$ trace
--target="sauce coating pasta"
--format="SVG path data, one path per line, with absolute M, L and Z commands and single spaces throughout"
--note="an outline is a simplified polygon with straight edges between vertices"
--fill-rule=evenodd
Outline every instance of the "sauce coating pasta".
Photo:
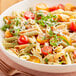
M 4 24 L 5 25 L 1 28 L 4 33 L 4 37 L 3 44 L 6 49 L 10 52 L 14 54 L 20 58 L 25 60 L 37 63 L 53 65 L 58 65 L 71 64 L 75 64 L 76 62 L 76 6 L 74 6 L 70 4 L 65 4 L 67 5 L 60 4 L 56 6 L 49 7 L 45 4 L 43 3 L 39 3 L 41 4 L 37 4 L 35 8 L 29 8 L 29 11 L 22 11 L 19 13 L 18 13 L 14 11 L 12 15 L 13 16 L 6 16 L 3 18 Z

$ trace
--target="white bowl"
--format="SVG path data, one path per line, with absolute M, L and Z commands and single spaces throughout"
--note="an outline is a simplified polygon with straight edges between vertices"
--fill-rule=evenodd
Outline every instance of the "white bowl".
M 76 71 L 76 64 L 66 65 L 52 65 L 40 64 L 27 61 L 23 60 L 24 59 L 19 59 L 19 58 L 7 52 L 5 48 L 3 47 L 2 42 L 3 38 L 3 34 L 1 30 L 0 32 L 0 47 L 5 54 L 6 55 L 12 60 L 18 64 L 28 68 L 31 69 L 38 71 L 44 72 L 55 73 L 59 73 L 72 72 Z M 41 2 L 48 4 L 50 6 L 56 5 L 62 3 L 63 4 L 70 3 L 74 5 L 75 5 L 76 1 L 76 0 L 25 0 L 23 1 L 22 1 L 12 6 L 5 11 L 1 14 L 0 23 L 0 28 L 2 25 L 2 19 L 3 17 L 9 15 L 7 16 L 11 15 L 12 11 L 18 11 L 19 12 L 28 8 L 34 6 L 38 3 L 42 3 Z

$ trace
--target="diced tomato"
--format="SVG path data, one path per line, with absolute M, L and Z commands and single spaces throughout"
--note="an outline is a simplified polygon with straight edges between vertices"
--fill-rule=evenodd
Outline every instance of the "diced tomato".
M 74 50 L 74 56 L 76 59 L 76 50 Z
M 34 19 L 35 17 L 35 16 L 32 12 L 28 11 L 24 13 L 24 18 L 28 20 L 29 19 Z
M 49 8 L 50 13 L 51 12 L 59 9 L 63 9 L 64 11 L 64 5 L 62 4 L 57 5 L 59 6 L 54 6 Z
M 50 46 L 45 46 L 42 48 L 41 49 L 42 54 L 47 55 L 49 54 L 47 53 L 52 53 L 52 47 Z
M 63 9 L 64 11 L 64 5 L 63 4 L 59 4 L 57 7 L 57 9 Z
M 49 12 L 50 12 L 54 11 L 58 9 L 56 6 L 51 7 L 49 8 Z
M 70 27 L 71 31 L 76 31 L 76 24 L 73 22 L 71 22 Z
M 21 46 L 23 44 L 27 44 L 29 42 L 29 38 L 28 40 L 27 36 L 22 35 L 18 38 L 18 42 Z

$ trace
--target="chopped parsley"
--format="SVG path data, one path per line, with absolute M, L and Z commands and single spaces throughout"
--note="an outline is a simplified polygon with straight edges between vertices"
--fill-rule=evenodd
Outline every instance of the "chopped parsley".
M 68 41 L 63 37 L 61 36 L 59 36 L 57 37 L 63 40 L 68 44 L 66 45 L 70 45 Z
M 46 36 L 44 36 L 43 35 L 42 40 L 45 40 L 46 38 Z
M 10 33 L 14 36 L 18 36 L 20 29 L 10 29 Z
M 63 40 L 68 44 L 66 45 L 70 45 L 68 41 L 63 37 L 61 36 L 57 36 L 57 34 L 55 33 L 53 33 L 52 29 L 51 31 L 50 29 L 49 34 L 51 38 L 50 43 L 51 45 L 56 47 L 61 41 L 62 40 Z
M 37 22 L 37 23 L 44 27 L 47 25 L 51 27 L 52 26 L 56 25 L 56 21 L 57 23 L 56 19 L 55 21 L 56 15 L 52 15 L 50 12 L 47 16 L 42 15 L 44 14 L 40 12 L 41 13 L 37 13 L 37 17 L 40 17 L 40 19 L 35 21 Z
M 45 59 L 46 65 L 48 63 L 48 59 L 46 57 Z
M 26 53 L 26 55 L 32 55 L 30 53 Z
M 13 19 L 16 26 L 19 26 L 17 25 L 21 24 L 21 19 L 17 17 L 14 19 Z
M 64 62 L 65 61 L 61 61 L 60 63 L 59 61 L 59 64 L 63 64 Z
M 67 57 L 67 53 L 65 56 Z
M 29 24 L 27 23 L 29 22 L 25 22 L 25 25 Z
M 10 28 L 10 25 L 6 24 L 1 28 L 4 32 L 5 31 L 9 28 Z

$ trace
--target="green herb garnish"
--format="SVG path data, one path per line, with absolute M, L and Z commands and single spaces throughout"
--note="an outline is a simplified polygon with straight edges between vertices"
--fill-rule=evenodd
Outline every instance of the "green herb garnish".
M 48 59 L 46 58 L 45 57 L 45 62 L 48 63 Z
M 19 34 L 20 29 L 10 29 L 10 33 L 14 36 L 18 36 Z
M 19 22 L 17 19 L 16 24 L 17 27 L 19 23 Z
M 54 31 L 50 30 L 49 33 L 50 37 L 54 37 L 50 40 L 50 44 L 53 46 L 57 46 L 59 43 L 59 41 L 60 43 L 62 39 L 63 40 L 68 44 L 66 45 L 70 45 L 68 41 L 63 37 L 61 36 L 56 36 L 58 35 L 52 32 Z
M 41 13 L 37 13 L 37 15 L 36 22 L 42 26 L 45 27 L 47 25 L 51 27 L 52 26 L 56 25 L 56 22 L 58 21 L 54 20 L 56 17 L 56 15 L 52 15 L 50 12 L 46 17 L 41 11 Z M 41 17 L 38 21 L 37 18 L 38 18 Z
M 10 25 L 6 24 L 1 28 L 4 32 L 5 31 L 9 28 L 10 28 Z
M 46 36 L 44 36 L 43 35 L 42 40 L 45 40 L 46 38 Z
M 67 53 L 65 56 L 67 57 Z
M 58 63 L 60 64 L 65 63 L 63 62 L 65 61 L 61 61 L 61 62 Z
M 63 40 L 68 44 L 66 45 L 70 45 L 68 41 L 63 37 L 61 36 L 59 36 L 57 37 Z
M 25 25 L 29 24 L 27 23 L 29 22 L 25 22 Z

